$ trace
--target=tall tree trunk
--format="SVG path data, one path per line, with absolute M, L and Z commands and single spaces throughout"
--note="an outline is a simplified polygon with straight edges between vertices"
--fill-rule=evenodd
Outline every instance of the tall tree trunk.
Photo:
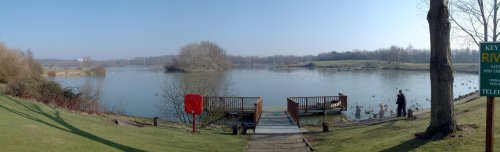
M 483 29 L 484 33 L 483 38 L 484 36 L 483 41 L 486 42 L 488 41 L 488 19 L 487 21 L 484 8 L 484 4 L 483 0 L 478 0 L 478 3 L 480 11 L 481 17 L 483 21 Z
M 451 54 L 450 47 L 450 26 L 448 4 L 448 0 L 431 0 L 430 8 L 427 17 L 430 31 L 431 51 L 430 68 L 431 90 L 431 120 L 426 132 L 427 137 L 440 138 L 445 136 L 455 131 L 456 129 L 456 124 L 454 112 L 453 95 L 453 86 L 454 76 L 450 58 Z
M 497 18 L 497 14 L 498 10 L 497 0 L 494 0 L 493 13 L 493 34 L 492 32 L 493 36 L 493 41 L 496 41 L 498 36 L 497 29 L 498 22 Z

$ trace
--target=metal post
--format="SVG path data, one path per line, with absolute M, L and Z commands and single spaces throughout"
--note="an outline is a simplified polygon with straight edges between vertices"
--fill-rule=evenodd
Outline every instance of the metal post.
M 327 117 L 327 107 L 328 109 L 326 101 L 326 97 L 323 97 L 323 132 L 328 132 Z
M 241 106 L 240 117 L 240 121 L 243 117 L 244 103 L 243 105 L 244 101 L 244 99 L 242 96 L 241 101 Z
M 196 118 L 196 114 L 193 113 L 193 127 L 192 132 L 194 133 L 195 132 L 196 124 L 195 122 Z
M 486 115 L 487 113 L 486 120 L 486 147 L 485 151 L 487 152 L 491 152 L 494 151 L 494 145 L 493 147 L 494 140 L 493 129 L 494 129 L 493 125 L 494 119 L 494 98 L 496 97 L 488 96 L 487 99 L 487 110 Z
M 153 122 L 153 126 L 158 126 L 158 121 L 159 117 L 154 117 Z
M 255 110 L 254 111 L 254 124 L 257 124 L 257 120 L 258 108 L 257 110 L 258 106 L 257 108 L 257 103 L 254 103 Z
M 322 123 L 323 128 L 323 132 L 328 132 L 329 131 L 329 127 L 327 121 L 327 113 L 328 112 L 324 111 L 323 124 Z

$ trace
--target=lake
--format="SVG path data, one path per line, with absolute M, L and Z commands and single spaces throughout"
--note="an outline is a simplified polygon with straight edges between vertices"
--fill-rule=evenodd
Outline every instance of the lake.
M 162 89 L 177 80 L 182 81 L 190 80 L 194 74 L 196 79 L 211 79 L 215 78 L 217 82 L 221 81 L 228 82 L 230 96 L 258 96 L 263 98 L 264 109 L 274 109 L 279 108 L 284 109 L 287 97 L 296 96 L 335 96 L 342 93 L 348 96 L 348 109 L 344 114 L 350 119 L 354 119 L 355 105 L 363 106 L 364 110 L 377 110 L 380 103 L 388 104 L 391 109 L 396 109 L 395 99 L 399 89 L 403 90 L 407 99 L 407 107 L 417 107 L 425 109 L 430 107 L 430 80 L 428 71 L 371 70 L 347 71 L 328 70 L 297 68 L 239 68 L 219 73 L 215 76 L 206 76 L 202 74 L 164 73 L 162 67 L 118 67 L 107 69 L 107 75 L 103 77 L 54 77 L 49 79 L 56 81 L 66 87 L 79 87 L 86 83 L 92 83 L 101 87 L 103 103 L 109 106 L 120 105 L 126 114 L 135 116 L 148 117 L 160 116 L 157 104 L 161 99 Z M 455 97 L 469 93 L 478 89 L 478 75 L 467 73 L 455 73 L 454 92 Z

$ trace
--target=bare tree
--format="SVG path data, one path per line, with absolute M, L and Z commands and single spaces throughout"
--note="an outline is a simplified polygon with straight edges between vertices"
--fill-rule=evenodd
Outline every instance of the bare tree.
M 32 49 L 28 49 L 26 52 L 26 55 L 25 55 L 28 68 L 31 72 L 33 77 L 34 76 L 39 76 L 43 74 L 43 68 L 41 64 L 34 59 L 34 53 L 30 50 Z
M 91 67 L 92 63 L 92 58 L 88 56 L 86 58 L 85 56 L 81 62 L 80 67 L 82 70 L 87 70 Z
M 491 1 L 475 0 L 450 0 L 450 18 L 453 24 L 452 28 L 460 32 L 455 32 L 456 36 L 464 39 L 466 43 L 470 44 L 471 43 L 476 44 L 478 47 L 480 42 L 485 42 L 491 40 L 496 41 L 500 33 L 497 29 L 499 20 L 497 17 L 498 7 L 499 3 L 495 0 Z
M 80 97 L 79 105 L 80 111 L 83 111 L 93 113 L 99 113 L 105 110 L 101 101 L 102 94 L 101 87 L 102 86 L 101 82 L 96 82 L 99 84 L 94 84 L 90 81 L 86 81 L 83 86 L 79 88 L 78 93 Z
M 172 79 L 170 80 L 165 82 L 165 84 L 161 89 L 161 98 L 160 102 L 158 102 L 157 106 L 159 109 L 162 116 L 167 119 L 171 119 L 173 118 L 185 123 L 190 121 L 189 117 L 184 112 L 183 107 L 184 109 L 183 98 L 186 93 L 186 89 L 182 86 L 181 82 L 174 80 L 176 79 Z
M 226 54 L 224 50 L 216 44 L 208 41 L 204 41 L 200 43 L 192 43 L 188 44 L 182 48 L 180 52 L 179 63 L 182 69 L 189 71 L 199 71 L 216 70 L 220 70 L 225 69 L 230 67 L 231 63 L 227 58 L 226 60 Z
M 425 133 L 425 137 L 440 138 L 452 133 L 456 130 L 456 124 L 453 100 L 453 84 L 454 78 L 452 65 L 450 57 L 451 56 L 450 41 L 450 24 L 448 6 L 448 0 L 430 0 L 430 6 L 427 18 L 429 25 L 431 45 L 430 73 L 431 85 L 431 121 Z
M 157 105 L 159 109 L 162 116 L 167 119 L 175 119 L 181 122 L 190 123 L 192 119 L 192 115 L 189 115 L 184 112 L 184 95 L 188 93 L 195 93 L 200 94 L 203 96 L 225 96 L 230 94 L 232 81 L 230 77 L 224 72 L 197 72 L 193 73 L 178 73 L 171 79 L 166 80 L 164 84 L 161 89 L 161 101 Z M 224 115 L 224 113 L 216 112 L 204 112 L 200 117 L 196 117 L 205 122 L 209 122 L 220 117 Z

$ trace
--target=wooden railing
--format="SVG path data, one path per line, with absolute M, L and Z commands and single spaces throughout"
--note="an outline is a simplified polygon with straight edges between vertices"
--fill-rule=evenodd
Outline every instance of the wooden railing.
M 255 104 L 255 108 L 254 119 L 254 121 L 255 124 L 256 126 L 259 120 L 263 109 L 262 110 L 262 105 L 263 101 L 262 98 L 259 98 Z
M 343 95 L 344 94 L 339 94 L 339 96 L 328 96 L 308 97 L 289 97 L 288 99 L 297 103 L 298 103 L 298 109 L 300 110 L 304 110 L 305 113 L 308 113 L 309 110 L 324 110 L 335 109 L 339 109 L 343 111 L 347 110 L 347 96 Z
M 260 117 L 262 110 L 262 98 L 260 97 L 221 97 L 205 96 L 207 97 L 203 97 L 203 105 L 204 111 L 212 111 L 233 112 L 239 112 L 240 114 L 246 111 L 250 111 L 255 112 L 254 121 L 256 124 Z
M 289 98 L 287 98 L 287 111 L 290 116 L 295 120 L 298 126 L 299 127 L 300 127 L 299 114 L 299 104 L 291 99 Z

